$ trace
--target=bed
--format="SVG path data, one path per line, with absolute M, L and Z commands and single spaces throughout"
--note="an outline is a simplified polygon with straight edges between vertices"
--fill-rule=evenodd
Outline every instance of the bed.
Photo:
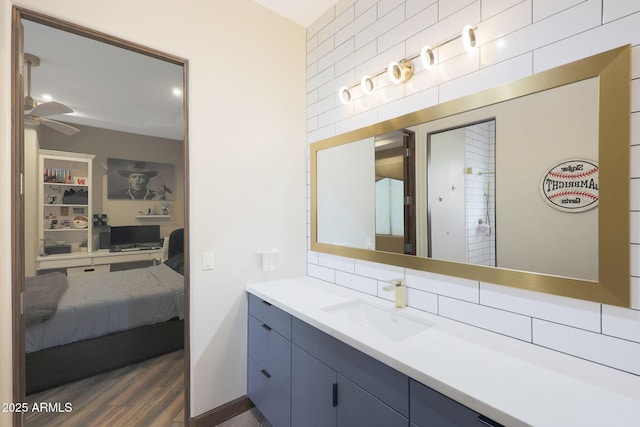
M 184 342 L 184 293 L 182 229 L 173 232 L 169 240 L 169 258 L 164 263 L 144 268 L 66 277 L 63 273 L 50 273 L 27 279 L 25 286 L 25 313 L 26 393 L 30 394 L 183 348 Z

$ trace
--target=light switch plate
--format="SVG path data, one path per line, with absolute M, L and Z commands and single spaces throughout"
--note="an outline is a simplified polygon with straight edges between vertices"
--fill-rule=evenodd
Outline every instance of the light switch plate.
M 210 251 L 205 251 L 203 254 L 203 270 L 210 270 L 215 269 L 215 257 L 214 252 Z

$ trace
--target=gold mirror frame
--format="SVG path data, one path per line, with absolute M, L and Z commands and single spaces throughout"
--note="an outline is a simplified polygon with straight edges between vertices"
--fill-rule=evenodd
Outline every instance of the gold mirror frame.
M 311 250 L 319 252 L 496 284 L 533 291 L 626 307 L 630 307 L 630 235 L 629 227 L 630 205 L 629 189 L 630 185 L 630 115 L 631 47 L 627 45 L 611 50 L 490 89 L 333 137 L 311 144 L 310 149 L 311 165 Z M 590 281 L 522 271 L 460 263 L 386 252 L 340 246 L 317 242 L 317 155 L 318 151 L 450 116 L 584 80 L 599 77 L 599 172 L 600 198 L 598 210 L 598 245 L 599 281 Z

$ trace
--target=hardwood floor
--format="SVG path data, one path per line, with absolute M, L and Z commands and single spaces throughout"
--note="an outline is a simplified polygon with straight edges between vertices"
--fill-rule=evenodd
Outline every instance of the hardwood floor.
M 72 409 L 68 412 L 30 412 L 25 415 L 25 426 L 100 426 L 139 426 L 184 427 L 184 351 L 175 352 L 116 370 L 28 396 L 29 408 L 33 408 L 33 404 L 52 403 L 64 411 L 67 403 Z M 57 409 L 54 405 L 48 409 Z

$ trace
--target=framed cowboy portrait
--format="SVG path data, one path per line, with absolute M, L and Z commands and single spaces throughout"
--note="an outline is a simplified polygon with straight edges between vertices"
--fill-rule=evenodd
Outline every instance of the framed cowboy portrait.
M 149 162 L 136 160 L 116 159 L 107 159 L 107 181 L 108 199 L 135 200 L 175 200 L 175 180 L 174 165 L 170 164 Z

